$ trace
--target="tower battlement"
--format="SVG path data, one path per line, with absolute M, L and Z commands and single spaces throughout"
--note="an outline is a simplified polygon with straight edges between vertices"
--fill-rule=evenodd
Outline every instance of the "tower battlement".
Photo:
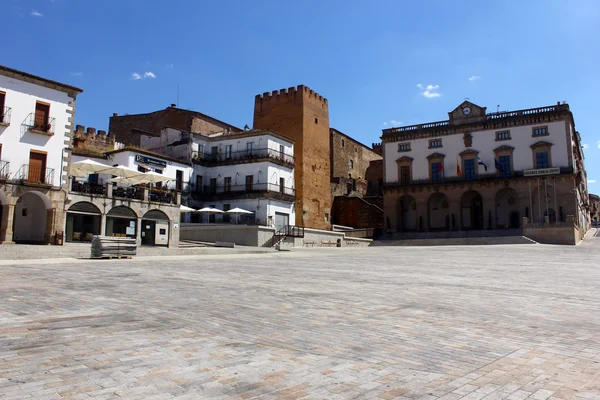
M 286 101 L 299 95 L 299 94 L 305 96 L 306 98 L 313 99 L 325 105 L 329 102 L 327 99 L 316 92 L 312 90 L 308 87 L 303 85 L 299 85 L 296 87 L 292 87 L 285 89 L 275 90 L 271 92 L 266 92 L 255 96 L 255 102 L 270 101 Z

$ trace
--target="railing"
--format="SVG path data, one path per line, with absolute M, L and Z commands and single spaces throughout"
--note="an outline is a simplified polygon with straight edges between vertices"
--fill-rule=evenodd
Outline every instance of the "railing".
M 54 180 L 54 169 L 50 168 L 42 168 L 38 166 L 32 166 L 25 164 L 20 167 L 15 176 L 15 179 L 18 180 L 31 183 L 45 184 L 52 185 Z
M 176 195 L 173 191 L 169 191 L 157 189 L 152 189 L 152 190 L 149 195 L 150 197 L 150 201 L 170 204 L 174 204 L 175 202 Z
M 71 190 L 73 192 L 85 194 L 106 195 L 106 189 L 105 185 L 101 184 L 84 182 L 84 183 L 75 181 L 72 183 Z
M 40 133 L 49 135 L 53 135 L 55 131 L 55 118 L 50 118 L 43 116 L 37 115 L 34 113 L 30 113 L 23 123 L 24 126 L 30 131 L 36 133 Z
M 275 234 L 275 236 L 294 237 L 303 238 L 304 236 L 304 226 L 299 226 L 287 225 L 279 229 Z
M 11 108 L 9 107 L 4 107 L 0 108 L 0 125 L 8 125 L 10 124 L 11 114 Z
M 114 187 L 112 193 L 114 197 L 125 198 L 130 199 L 143 200 L 144 196 L 144 188 L 135 187 L 125 188 L 118 187 Z
M 248 193 L 263 193 L 265 192 L 278 193 L 289 196 L 295 196 L 295 188 L 283 187 L 281 185 L 269 183 L 252 183 L 254 184 L 242 185 L 221 185 L 215 186 L 205 185 L 200 189 L 195 185 L 191 185 L 191 193 L 192 197 L 207 197 L 219 195 L 227 195 L 229 194 L 234 195 Z
M 233 163 L 254 160 L 258 160 L 266 158 L 284 163 L 293 166 L 294 164 L 294 157 L 276 150 L 269 148 L 261 148 L 259 149 L 245 150 L 241 151 L 229 152 L 226 151 L 215 154 L 205 153 L 194 153 L 194 159 L 197 163 L 208 164 Z
M 10 163 L 7 161 L 0 161 L 0 179 L 4 179 L 5 180 L 10 178 L 10 174 L 9 169 Z
M 412 180 L 408 182 L 393 181 L 385 182 L 383 186 L 399 187 L 397 186 L 403 187 L 428 184 L 440 185 L 447 184 L 472 182 L 514 178 L 523 177 L 523 170 L 518 171 L 514 171 L 509 174 L 493 173 L 480 174 L 473 177 L 459 176 L 443 177 L 434 180 L 430 178 L 417 180 Z M 573 173 L 573 167 L 560 167 L 560 174 L 568 174 Z M 543 175 L 539 176 L 530 176 L 532 177 L 541 178 L 550 177 L 554 175 Z

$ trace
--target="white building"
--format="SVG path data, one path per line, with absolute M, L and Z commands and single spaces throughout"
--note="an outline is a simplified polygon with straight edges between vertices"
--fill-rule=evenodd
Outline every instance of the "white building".
M 567 104 L 507 112 L 486 113 L 486 109 L 466 101 L 449 113 L 449 120 L 383 130 L 384 170 L 384 205 L 388 231 L 416 231 L 494 229 L 521 228 L 523 217 L 542 224 L 547 218 L 550 222 L 564 222 L 569 215 L 573 216 L 577 225 L 586 231 L 589 224 L 587 205 L 587 185 L 583 153 L 572 115 Z
M 193 171 L 190 188 L 191 196 L 190 205 L 196 208 L 210 206 L 226 211 L 237 207 L 253 212 L 250 216 L 242 217 L 240 221 L 260 224 L 273 225 L 279 228 L 291 224 L 295 221 L 294 158 L 294 146 L 292 140 L 278 133 L 267 130 L 249 130 L 233 133 L 221 133 L 208 135 L 194 134 L 170 128 L 164 128 L 159 136 L 142 135 L 140 142 L 142 147 L 152 151 L 183 160 L 193 160 Z M 214 215 L 203 217 L 197 214 L 189 216 L 192 222 L 211 221 L 228 222 L 231 218 Z
M 70 146 L 73 130 L 73 125 L 76 96 L 81 93 L 81 89 L 2 66 L 0 66 L 0 185 L 0 201 L 2 205 L 2 222 L 0 232 L 0 241 L 7 243 L 13 242 L 32 243 L 54 243 L 57 232 L 62 231 L 64 224 L 64 203 L 66 199 L 65 185 L 67 178 L 68 153 L 66 149 Z

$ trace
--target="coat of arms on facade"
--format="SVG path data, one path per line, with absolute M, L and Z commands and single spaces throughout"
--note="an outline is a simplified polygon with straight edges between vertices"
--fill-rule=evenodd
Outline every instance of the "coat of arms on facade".
M 469 132 L 465 132 L 463 136 L 464 144 L 465 147 L 471 147 L 472 145 L 472 134 Z

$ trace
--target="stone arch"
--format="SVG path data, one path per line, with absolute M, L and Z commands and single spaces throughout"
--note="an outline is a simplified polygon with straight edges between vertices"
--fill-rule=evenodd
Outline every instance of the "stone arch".
M 484 210 L 482 197 L 480 193 L 474 190 L 469 190 L 461 195 L 461 225 L 463 230 L 480 230 L 484 228 L 484 221 L 483 210 Z
M 127 237 L 132 238 L 137 237 L 137 220 L 138 216 L 134 210 L 129 207 L 121 205 L 121 206 L 114 207 L 106 214 L 106 226 L 105 230 L 107 236 Z
M 412 196 L 408 195 L 404 195 L 397 200 L 397 232 L 408 232 L 417 230 L 417 211 L 416 200 Z
M 83 201 L 72 204 L 66 211 L 65 240 L 69 242 L 74 241 L 91 241 L 93 235 L 97 235 L 101 234 L 101 212 L 99 208 L 91 202 Z
M 129 207 L 121 205 L 121 206 L 114 207 L 107 213 L 107 217 L 111 217 L 132 218 L 138 218 L 137 214 L 134 210 Z
M 0 204 L 1 206 L 5 206 L 9 204 L 8 198 L 5 193 L 4 191 L 0 191 Z
M 446 195 L 439 192 L 434 192 L 429 198 L 428 204 L 429 226 L 430 230 L 434 231 L 437 230 L 448 230 L 450 221 L 449 220 L 449 203 Z
M 28 243 L 44 243 L 48 241 L 48 218 L 49 210 L 52 210 L 52 203 L 48 196 L 41 192 L 35 191 L 30 191 L 25 193 L 18 198 L 15 206 L 13 224 L 13 239 L 15 242 Z
M 142 219 L 152 220 L 159 221 L 170 221 L 170 219 L 167 214 L 162 211 L 163 210 L 156 209 L 152 209 L 145 213 Z
M 506 228 L 517 229 L 521 226 L 520 203 L 518 194 L 514 188 L 502 188 L 496 193 L 495 202 L 496 228 Z

